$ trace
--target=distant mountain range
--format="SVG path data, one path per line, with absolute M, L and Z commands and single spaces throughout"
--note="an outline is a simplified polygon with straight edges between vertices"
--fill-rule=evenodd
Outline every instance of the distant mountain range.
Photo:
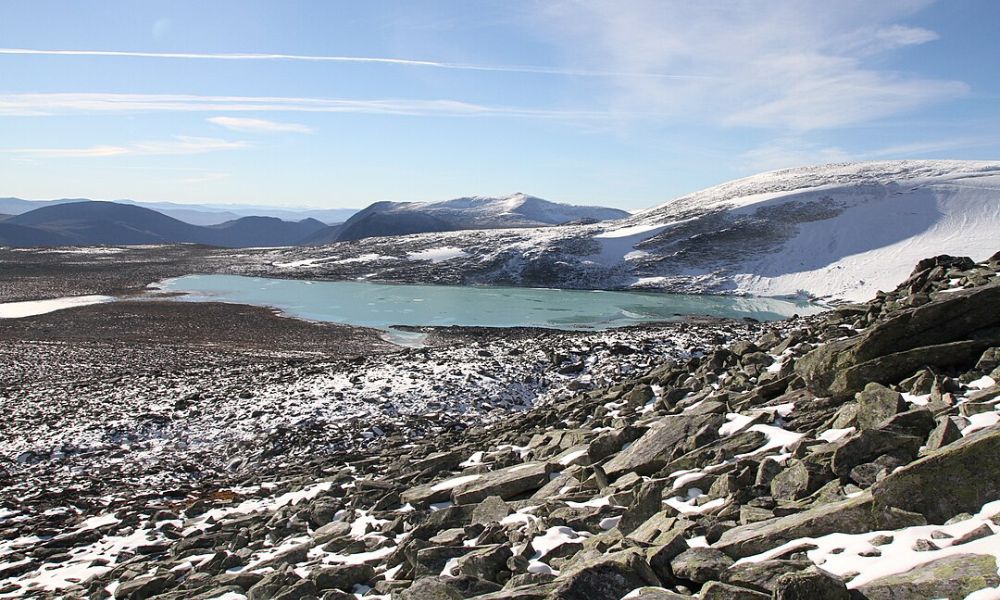
M 506 197 L 468 197 L 433 203 L 378 202 L 355 214 L 342 224 L 329 227 L 311 236 L 305 243 L 316 245 L 367 238 L 465 230 L 531 228 L 570 224 L 581 224 L 626 218 L 631 215 L 624 210 L 594 206 L 578 206 L 556 203 L 519 193 Z
M 141 202 L 124 199 L 113 201 L 118 204 L 135 205 L 155 210 L 166 215 L 193 225 L 209 226 L 216 225 L 248 216 L 273 217 L 287 221 L 296 221 L 309 218 L 318 220 L 326 224 L 342 223 L 360 210 L 355 208 L 333 209 L 284 209 L 266 206 L 221 204 L 184 204 L 165 202 Z M 0 198 L 0 215 L 19 215 L 46 206 L 91 201 L 85 198 L 45 200 L 26 200 L 18 198 Z
M 96 201 L 48 201 L 39 203 L 12 198 L 0 199 L 0 216 L 0 228 L 0 245 L 21 247 L 75 245 L 118 245 L 172 243 L 196 243 L 224 247 L 245 247 L 311 245 L 373 237 L 473 229 L 499 229 L 549 226 L 567 223 L 589 223 L 628 216 L 625 211 L 598 207 L 582 207 L 554 203 L 521 194 L 505 198 L 467 198 L 435 203 L 405 203 L 379 202 L 357 213 L 345 222 L 331 226 L 315 218 L 290 221 L 271 216 L 244 216 L 206 225 L 194 224 L 153 209 L 131 203 Z M 186 210 L 171 204 L 170 212 L 184 214 Z M 24 212 L 25 205 L 35 208 Z M 187 212 L 205 214 L 195 210 Z
M 317 248 L 278 250 L 259 273 L 346 279 L 364 277 L 371 280 L 580 288 L 653 290 L 700 294 L 796 295 L 858 301 L 872 297 L 878 290 L 891 290 L 906 277 L 916 262 L 929 255 L 948 254 L 984 260 L 1000 250 L 1000 161 L 903 160 L 820 165 L 768 172 L 714 186 L 615 221 L 560 227 L 430 233 L 403 237 L 375 238 Z
M 132 205 L 94 201 L 85 201 L 46 206 L 0 221 L 0 244 L 14 246 L 114 245 L 170 243 L 196 243 L 227 247 L 284 246 L 295 244 L 327 226 L 316 219 L 306 219 L 296 222 L 283 221 L 273 217 L 244 217 L 211 226 L 192 225 L 150 209 Z

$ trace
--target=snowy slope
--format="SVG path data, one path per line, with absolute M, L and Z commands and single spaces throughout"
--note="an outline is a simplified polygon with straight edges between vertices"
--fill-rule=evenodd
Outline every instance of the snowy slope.
M 581 288 L 661 290 L 688 293 L 715 293 L 777 296 L 798 295 L 844 300 L 868 300 L 876 291 L 894 288 L 921 258 L 939 254 L 963 255 L 980 261 L 1000 250 L 1000 162 L 972 161 L 882 161 L 832 164 L 764 173 L 703 190 L 620 220 L 587 225 L 469 232 L 465 231 L 367 239 L 354 247 L 337 244 L 307 251 L 284 251 L 273 261 L 282 264 L 301 259 L 313 261 L 299 276 L 463 283 L 482 283 Z M 327 256 L 350 257 L 364 252 L 392 259 L 347 270 L 323 259 Z M 451 259 L 436 262 L 414 259 L 439 247 L 458 250 Z M 518 205 L 514 197 L 507 202 L 481 202 L 492 210 L 502 211 Z M 478 198 L 450 202 L 475 206 Z

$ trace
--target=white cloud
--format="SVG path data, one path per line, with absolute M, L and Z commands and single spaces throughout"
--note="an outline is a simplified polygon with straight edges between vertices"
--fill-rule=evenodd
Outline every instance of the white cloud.
M 969 87 L 961 81 L 928 78 L 884 69 L 879 59 L 887 52 L 937 39 L 935 32 L 898 23 L 931 3 L 927 0 L 841 0 L 823 3 L 794 0 L 738 0 L 691 2 L 687 0 L 632 0 L 626 5 L 598 0 L 567 0 L 543 4 L 541 21 L 551 36 L 599 69 L 616 72 L 665 73 L 706 76 L 702 79 L 670 80 L 625 76 L 614 78 L 613 100 L 630 112 L 656 112 L 683 120 L 696 118 L 721 125 L 784 129 L 790 132 L 839 127 L 874 120 L 967 94 Z
M 603 77 L 628 76 L 666 78 L 701 78 L 697 75 L 675 75 L 663 73 L 624 72 L 574 68 L 555 67 L 540 65 L 515 65 L 460 63 L 401 58 L 325 55 L 266 54 L 256 53 L 196 53 L 89 50 L 34 49 L 24 48 L 0 48 L 0 55 L 56 56 L 138 58 L 180 60 L 247 61 L 283 61 L 325 63 L 340 63 L 418 67 L 464 71 L 486 71 L 579 77 Z
M 313 129 L 305 125 L 293 123 L 284 123 L 260 119 L 219 116 L 208 118 L 208 122 L 236 131 L 252 133 L 314 133 Z
M 743 168 L 754 173 L 815 164 L 842 162 L 854 160 L 853 156 L 847 152 L 837 147 L 826 147 L 810 143 L 794 137 L 787 137 L 777 139 L 743 153 Z
M 101 145 L 78 148 L 20 148 L 0 150 L 3 153 L 36 158 L 99 158 L 130 155 L 136 156 L 171 155 L 184 155 L 199 154 L 218 151 L 246 148 L 250 144 L 240 141 L 230 141 L 212 138 L 185 136 L 177 136 L 170 140 L 138 142 L 130 145 Z

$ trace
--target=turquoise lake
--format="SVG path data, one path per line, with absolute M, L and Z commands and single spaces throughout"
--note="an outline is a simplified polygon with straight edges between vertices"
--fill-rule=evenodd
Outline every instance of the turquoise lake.
M 771 320 L 823 311 L 824 307 L 809 303 L 770 298 L 687 295 L 654 293 L 566 290 L 533 288 L 388 284 L 347 281 L 318 281 L 290 280 L 224 275 L 190 275 L 163 281 L 158 285 L 162 290 L 185 294 L 177 299 L 184 301 L 213 301 L 273 307 L 289 315 L 311 320 L 385 329 L 395 325 L 434 326 L 542 327 L 570 330 L 604 329 L 657 321 L 678 320 L 686 316 L 704 316 Z

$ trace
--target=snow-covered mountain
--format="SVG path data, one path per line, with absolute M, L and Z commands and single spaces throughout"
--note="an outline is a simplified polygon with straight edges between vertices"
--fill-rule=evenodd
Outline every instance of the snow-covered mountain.
M 284 251 L 275 269 L 293 275 L 462 283 L 486 283 L 584 288 L 649 289 L 697 293 L 733 293 L 774 296 L 796 295 L 853 300 L 869 299 L 878 289 L 891 289 L 907 276 L 913 264 L 923 257 L 944 253 L 983 259 L 1000 250 L 1000 161 L 882 161 L 832 164 L 763 173 L 703 190 L 617 221 L 569 227 L 470 232 L 462 231 L 364 240 L 346 248 L 342 243 L 315 249 Z M 412 258 L 439 248 L 453 249 L 450 260 L 420 261 Z M 354 256 L 367 256 L 366 261 L 342 261 Z
M 579 206 L 556 203 L 520 193 L 505 197 L 467 197 L 438 202 L 377 202 L 354 215 L 344 223 L 320 232 L 309 241 L 313 243 L 327 243 L 372 237 L 446 231 L 541 227 L 576 222 L 594 222 L 619 219 L 629 216 L 626 211 L 596 206 Z

